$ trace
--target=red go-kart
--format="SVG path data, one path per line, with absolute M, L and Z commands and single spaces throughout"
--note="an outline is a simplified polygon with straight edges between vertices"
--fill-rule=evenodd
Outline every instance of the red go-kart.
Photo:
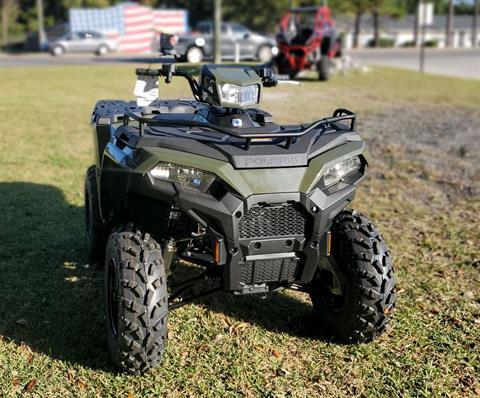
M 293 79 L 300 71 L 307 69 L 317 69 L 319 80 L 328 81 L 332 57 L 333 58 L 341 55 L 341 47 L 340 42 L 333 27 L 333 22 L 330 7 L 302 7 L 292 8 L 282 17 L 279 31 L 276 36 L 279 53 L 275 60 L 275 64 L 279 74 L 287 74 Z

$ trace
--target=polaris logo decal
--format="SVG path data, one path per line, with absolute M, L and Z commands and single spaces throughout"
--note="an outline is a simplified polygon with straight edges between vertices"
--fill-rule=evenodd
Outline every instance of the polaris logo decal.
M 253 168 L 276 167 L 282 167 L 291 166 L 306 165 L 306 157 L 299 155 L 272 155 L 268 156 L 243 156 L 237 158 L 237 167 L 246 168 Z

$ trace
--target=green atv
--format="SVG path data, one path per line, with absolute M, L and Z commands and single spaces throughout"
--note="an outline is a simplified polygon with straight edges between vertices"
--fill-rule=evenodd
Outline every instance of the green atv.
M 353 199 L 358 185 L 365 175 L 367 160 L 365 144 L 355 130 L 355 114 L 340 108 L 330 117 L 307 124 L 282 126 L 275 123 L 270 114 L 257 108 L 262 87 L 274 86 L 284 81 L 269 69 L 257 67 L 204 65 L 198 81 L 172 64 L 164 64 L 161 69 L 137 69 L 138 101 L 98 101 L 92 116 L 96 149 L 96 164 L 87 170 L 85 193 L 86 227 L 91 257 L 105 263 L 105 286 L 108 347 L 113 362 L 122 371 L 140 373 L 158 365 L 167 344 L 167 319 L 168 311 L 220 290 L 238 295 L 251 294 L 266 295 L 286 288 L 308 293 L 323 328 L 329 328 L 338 339 L 348 342 L 368 342 L 384 331 L 395 307 L 395 281 L 390 254 L 380 232 L 368 219 L 353 210 L 345 209 Z M 187 78 L 195 100 L 158 100 L 158 79 L 163 76 L 168 84 L 176 76 Z M 202 267 L 202 274 L 176 281 L 179 259 Z M 189 294 L 206 277 L 211 281 L 207 289 Z

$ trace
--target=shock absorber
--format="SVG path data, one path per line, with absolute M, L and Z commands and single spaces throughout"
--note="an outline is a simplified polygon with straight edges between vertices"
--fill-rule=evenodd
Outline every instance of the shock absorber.
M 175 254 L 177 250 L 176 245 L 176 238 L 178 234 L 178 228 L 180 224 L 182 217 L 182 213 L 175 203 L 172 203 L 170 209 L 167 227 L 167 234 L 168 238 L 165 240 L 163 249 L 164 261 L 166 269 L 169 270 Z

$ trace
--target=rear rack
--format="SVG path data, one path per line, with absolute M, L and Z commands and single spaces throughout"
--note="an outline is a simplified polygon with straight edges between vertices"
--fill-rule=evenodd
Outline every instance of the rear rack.
M 252 139 L 273 138 L 286 138 L 286 150 L 290 147 L 293 139 L 304 135 L 316 128 L 323 125 L 327 128 L 332 124 L 344 121 L 350 121 L 349 131 L 354 131 L 355 127 L 356 114 L 346 109 L 336 109 L 332 117 L 324 118 L 314 122 L 305 128 L 301 128 L 293 131 L 284 131 L 264 133 L 247 129 L 242 130 L 238 129 L 231 129 L 218 126 L 208 122 L 202 122 L 181 120 L 181 125 L 187 127 L 196 127 L 207 128 L 236 138 L 245 139 L 245 150 L 249 150 Z M 145 125 L 150 126 L 163 126 L 165 127 L 178 126 L 179 122 L 172 120 L 162 120 L 139 116 L 131 112 L 125 112 L 123 120 L 123 125 L 128 126 L 131 119 L 139 123 L 139 136 L 144 136 L 145 130 Z

